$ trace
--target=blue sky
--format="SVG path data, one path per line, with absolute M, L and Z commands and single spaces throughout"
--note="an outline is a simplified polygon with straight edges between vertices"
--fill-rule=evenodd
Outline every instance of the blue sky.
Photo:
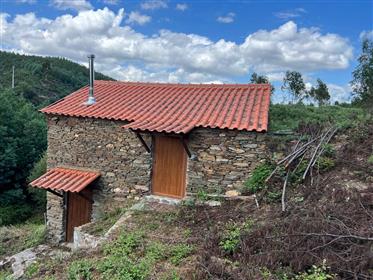
M 61 56 L 86 64 L 86 54 L 92 52 L 96 54 L 97 69 L 118 79 L 167 82 L 194 82 L 201 83 L 210 82 L 243 83 L 247 82 L 251 73 L 255 71 L 268 76 L 277 88 L 275 101 L 282 101 L 282 94 L 280 88 L 283 75 L 286 70 L 296 70 L 302 72 L 308 85 L 313 85 L 318 77 L 328 84 L 334 100 L 347 101 L 350 97 L 349 82 L 359 54 L 362 37 L 373 38 L 373 1 L 181 1 L 146 0 L 142 1 L 108 0 L 0 0 L 0 48 L 30 54 Z

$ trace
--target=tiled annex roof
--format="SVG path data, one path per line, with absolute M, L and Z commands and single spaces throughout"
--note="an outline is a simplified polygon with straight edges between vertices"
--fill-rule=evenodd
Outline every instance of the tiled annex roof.
M 73 93 L 61 100 L 41 110 L 43 113 L 81 117 L 88 117 L 128 121 L 131 122 L 123 127 L 133 129 L 133 130 L 182 133 L 187 133 L 196 127 L 225 128 L 260 132 L 267 131 L 268 121 L 268 113 L 270 101 L 270 86 L 266 84 L 255 85 L 251 84 L 168 84 L 146 83 L 136 83 L 109 81 L 95 81 L 95 92 L 96 104 L 88 106 L 84 105 L 88 95 L 88 90 L 87 86 Z
M 30 183 L 31 186 L 46 189 L 67 191 L 74 192 L 79 192 L 85 188 L 96 179 L 101 175 L 97 172 L 87 171 L 58 167 L 50 170 L 39 178 L 35 180 Z

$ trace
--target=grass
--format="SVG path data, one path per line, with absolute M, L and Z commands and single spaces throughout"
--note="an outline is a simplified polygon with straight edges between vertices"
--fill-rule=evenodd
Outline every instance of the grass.
M 42 217 L 38 216 L 30 219 L 26 223 L 12 226 L 6 226 L 0 227 L 0 257 L 8 256 L 19 252 L 28 248 L 36 246 L 44 242 L 45 234 L 45 227 L 44 222 Z
M 85 231 L 91 235 L 100 236 L 106 233 L 118 220 L 134 203 L 134 201 L 130 200 L 129 200 L 124 203 L 126 204 L 121 207 L 106 211 L 101 218 L 99 218 L 96 222 L 91 224 L 86 227 L 85 226 Z
M 300 123 L 320 123 L 331 122 L 336 124 L 342 128 L 346 128 L 354 126 L 366 118 L 363 109 L 351 107 L 351 106 L 346 107 L 342 106 L 327 106 L 317 107 L 299 104 L 294 105 L 272 104 L 270 108 L 270 132 L 279 131 L 296 130 Z
M 50 259 L 39 262 L 38 271 L 36 273 L 36 266 L 31 268 L 29 274 L 33 275 L 32 279 L 64 279 L 70 280 L 91 279 L 122 279 L 131 280 L 154 279 L 171 279 L 175 280 L 180 279 L 180 269 L 184 269 L 184 265 L 188 262 L 190 256 L 194 254 L 195 250 L 195 246 L 187 242 L 188 238 L 192 233 L 189 229 L 175 227 L 175 222 L 179 219 L 177 211 L 172 210 L 170 211 L 137 211 L 126 224 L 126 227 L 121 229 L 114 240 L 109 241 L 95 252 L 77 252 L 70 259 L 62 261 Z

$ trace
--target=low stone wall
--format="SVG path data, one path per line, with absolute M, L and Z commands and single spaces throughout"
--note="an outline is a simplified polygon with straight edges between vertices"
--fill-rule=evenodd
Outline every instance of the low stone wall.
M 248 178 L 255 167 L 259 164 L 264 161 L 268 154 L 265 142 L 266 135 L 261 133 L 232 130 L 225 130 L 200 128 L 193 131 L 190 135 L 188 142 L 189 148 L 196 159 L 188 161 L 188 174 L 187 191 L 194 193 L 201 188 L 209 193 L 222 192 L 233 189 L 240 189 Z

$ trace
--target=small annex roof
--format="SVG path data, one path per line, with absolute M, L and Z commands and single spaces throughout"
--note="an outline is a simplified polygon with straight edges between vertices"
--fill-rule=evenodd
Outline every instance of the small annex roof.
M 67 168 L 58 167 L 50 170 L 46 173 L 37 179 L 31 182 L 30 186 L 45 189 L 50 189 L 55 191 L 76 192 L 80 192 L 100 176 L 100 173 L 96 172 L 73 169 Z
M 128 121 L 124 128 L 141 131 L 151 131 L 171 133 L 187 133 L 197 127 L 204 127 L 225 129 L 234 129 L 250 131 L 265 132 L 268 128 L 268 114 L 270 102 L 271 89 L 269 84 L 172 84 L 150 83 L 140 83 L 109 81 L 95 81 L 95 92 L 96 104 L 88 106 L 84 104 L 88 96 L 88 85 L 40 111 L 49 114 L 79 117 L 86 117 L 116 120 Z

